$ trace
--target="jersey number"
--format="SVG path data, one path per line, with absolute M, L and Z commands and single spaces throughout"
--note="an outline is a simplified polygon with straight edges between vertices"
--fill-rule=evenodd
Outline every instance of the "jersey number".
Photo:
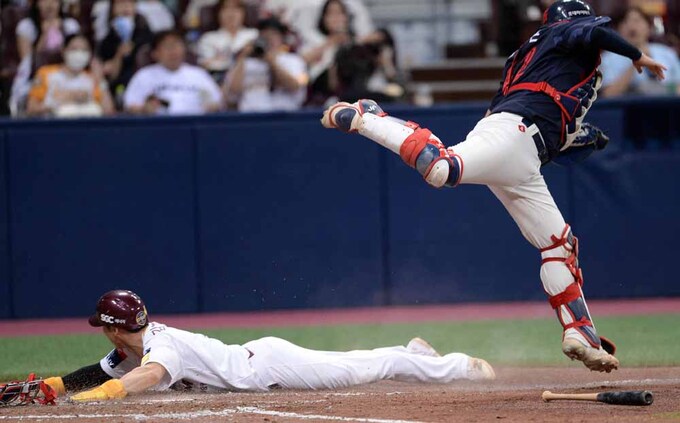
M 538 39 L 540 35 L 540 31 L 538 31 L 529 39 L 529 43 L 534 43 L 538 42 Z

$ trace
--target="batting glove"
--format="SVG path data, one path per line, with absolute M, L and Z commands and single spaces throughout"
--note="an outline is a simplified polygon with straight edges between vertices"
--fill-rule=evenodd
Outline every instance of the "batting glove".
M 82 402 L 93 401 L 100 401 L 112 399 L 120 399 L 126 397 L 127 393 L 122 382 L 118 379 L 112 379 L 91 390 L 85 391 L 70 397 L 72 401 Z

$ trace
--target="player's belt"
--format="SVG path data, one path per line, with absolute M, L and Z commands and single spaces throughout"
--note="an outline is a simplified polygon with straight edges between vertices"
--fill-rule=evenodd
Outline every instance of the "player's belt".
M 538 127 L 536 127 L 536 131 L 532 137 L 536 146 L 538 152 L 538 156 L 541 162 L 541 164 L 545 164 L 549 162 L 549 156 L 547 148 L 543 138 Z M 523 118 L 522 123 L 529 129 L 533 130 L 532 126 L 536 126 L 531 120 L 527 118 Z

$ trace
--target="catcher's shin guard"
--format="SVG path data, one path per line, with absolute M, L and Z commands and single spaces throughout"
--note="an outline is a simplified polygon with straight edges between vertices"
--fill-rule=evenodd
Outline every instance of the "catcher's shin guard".
M 586 366 L 592 370 L 604 371 L 608 372 L 618 367 L 618 360 L 612 356 L 615 351 L 615 346 L 611 341 L 598 335 L 593 323 L 581 288 L 583 284 L 583 275 L 578 263 L 578 239 L 572 234 L 570 226 L 566 225 L 560 236 L 552 236 L 553 244 L 541 250 L 542 258 L 541 277 L 545 289 L 549 296 L 549 301 L 564 329 L 563 338 L 563 352 L 571 358 L 583 361 Z
M 463 162 L 460 156 L 456 155 L 451 148 L 446 148 L 440 140 L 427 129 L 421 128 L 416 124 L 412 122 L 407 122 L 406 126 L 414 129 L 414 131 L 401 145 L 399 153 L 404 162 L 415 169 L 423 176 L 427 183 L 437 188 L 445 186 L 454 187 L 459 183 L 462 175 L 463 166 Z

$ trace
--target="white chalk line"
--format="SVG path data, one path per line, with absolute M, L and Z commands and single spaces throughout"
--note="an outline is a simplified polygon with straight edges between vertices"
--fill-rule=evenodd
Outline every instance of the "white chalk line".
M 205 410 L 192 412 L 176 413 L 163 413 L 148 415 L 139 413 L 101 414 L 80 414 L 40 415 L 0 416 L 0 420 L 17 420 L 21 421 L 25 420 L 90 419 L 104 419 L 117 418 L 132 419 L 140 421 L 163 419 L 170 419 L 189 420 L 204 417 L 227 417 L 236 414 L 251 414 L 291 418 L 303 420 L 319 420 L 353 422 L 370 423 L 421 423 L 413 420 L 399 420 L 356 417 L 347 417 L 323 415 L 312 415 L 261 409 L 257 407 L 238 407 L 234 409 L 225 409 L 217 411 Z

